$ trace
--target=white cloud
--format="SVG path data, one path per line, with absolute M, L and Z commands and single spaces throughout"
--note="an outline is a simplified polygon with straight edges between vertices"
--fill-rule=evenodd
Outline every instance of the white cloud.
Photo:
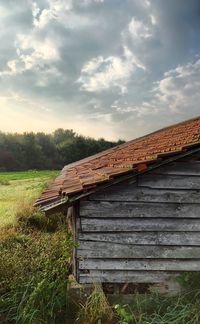
M 199 110 L 200 102 L 200 58 L 195 63 L 189 63 L 185 65 L 179 66 L 175 69 L 168 72 L 164 74 L 164 78 L 156 83 L 155 92 L 155 97 L 160 104 L 168 106 L 168 109 L 172 112 L 178 112 L 180 113 L 190 109 Z
M 128 27 L 129 29 L 130 34 L 135 38 L 142 38 L 147 39 L 145 38 L 150 38 L 152 35 L 150 28 L 140 20 L 136 19 L 137 18 L 132 18 L 131 22 L 130 22 Z
M 89 92 L 99 92 L 103 90 L 108 89 L 112 87 L 118 87 L 124 94 L 127 90 L 126 86 L 134 71 L 139 68 L 145 70 L 145 66 L 141 63 L 127 47 L 124 47 L 124 52 L 122 57 L 116 56 L 110 56 L 106 58 L 102 56 L 97 57 L 86 63 L 83 67 L 81 71 L 81 75 L 78 81 L 81 85 L 82 89 Z
M 51 60 L 58 59 L 59 57 L 58 51 L 53 41 L 47 38 L 42 40 L 38 39 L 32 35 L 19 34 L 17 37 L 17 42 L 21 51 L 25 51 L 31 49 L 33 50 L 33 56 L 40 59 L 45 60 Z
M 58 71 L 55 66 L 50 69 L 50 65 L 60 59 L 59 50 L 60 43 L 60 38 L 54 39 L 51 34 L 50 36 L 44 36 L 44 27 L 47 32 L 50 24 L 54 19 L 68 28 L 76 28 L 78 27 L 92 24 L 88 17 L 82 17 L 73 12 L 73 0 L 47 0 L 47 5 L 45 9 L 41 10 L 37 1 L 29 1 L 29 9 L 32 11 L 33 23 L 32 29 L 27 33 L 22 34 L 17 33 L 14 45 L 16 49 L 16 57 L 7 61 L 7 68 L 1 71 L 0 72 L 0 77 L 5 76 L 14 76 L 18 74 L 21 74 L 29 70 L 40 72 L 40 77 L 36 85 L 45 86 L 48 84 L 48 78 L 51 76 L 55 78 L 61 77 L 61 72 Z M 65 78 L 64 74 L 62 79 Z
M 52 20 L 62 20 L 65 16 L 65 14 L 69 12 L 72 8 L 72 0 L 48 0 L 48 8 L 46 8 L 42 10 L 40 15 L 39 16 L 37 11 L 37 15 L 34 15 L 35 11 L 35 7 L 33 11 L 32 11 L 34 19 L 34 26 L 39 28 L 43 28 Z
M 55 45 L 51 40 L 47 38 L 43 40 L 40 40 L 32 35 L 18 34 L 16 42 L 16 50 L 18 57 L 15 59 L 7 62 L 8 69 L 0 72 L 0 76 L 7 75 L 14 75 L 19 74 L 32 69 L 36 69 L 46 63 L 58 60 L 59 58 L 59 54 L 58 49 Z
M 36 3 L 33 6 L 32 10 L 33 20 L 33 24 L 36 29 L 43 29 L 45 28 L 54 21 L 62 25 L 67 28 L 72 29 L 79 28 L 83 26 L 89 26 L 94 23 L 87 17 L 83 15 L 78 14 L 73 11 L 73 1 L 71 0 L 48 0 L 48 7 L 42 10 L 38 7 Z M 95 2 L 102 2 L 99 0 L 92 0 Z M 89 4 L 88 2 L 87 5 Z
M 195 63 L 189 63 L 178 67 L 165 73 L 163 79 L 157 82 L 155 82 L 155 86 L 152 91 L 153 96 L 149 101 L 145 101 L 140 105 L 131 107 L 123 106 L 119 106 L 115 109 L 120 113 L 136 112 L 138 117 L 145 115 L 161 114 L 164 112 L 170 114 L 182 114 L 186 116 L 190 116 L 191 111 L 195 115 L 199 114 L 200 100 L 200 58 Z
M 183 115 L 185 119 L 191 117 L 191 111 L 193 114 L 193 116 L 200 114 L 200 90 L 200 58 L 195 63 L 189 63 L 178 67 L 165 73 L 163 78 L 159 81 L 155 82 L 155 87 L 151 90 L 152 96 L 148 101 L 141 102 L 143 103 L 136 105 L 129 104 L 126 102 L 122 103 L 118 102 L 114 102 L 111 107 L 115 110 L 113 112 L 121 115 L 134 116 L 138 118 L 142 118 L 145 116 L 155 115 L 160 116 L 164 114 L 167 115 Z
M 32 14 L 34 18 L 36 18 L 40 12 L 40 9 L 35 1 L 34 3 L 33 1 L 32 6 Z

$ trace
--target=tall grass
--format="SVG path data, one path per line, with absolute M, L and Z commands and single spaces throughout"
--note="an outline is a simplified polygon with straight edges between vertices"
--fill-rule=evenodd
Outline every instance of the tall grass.
M 147 295 L 138 295 L 134 296 L 132 302 L 128 305 L 119 304 L 115 305 L 115 309 L 118 315 L 118 323 L 123 324 L 178 324 L 200 324 L 200 291 L 197 290 L 192 292 L 186 293 L 182 295 L 170 297 L 164 297 L 157 294 Z
M 180 296 L 166 297 L 154 294 L 148 295 L 134 295 L 129 305 L 121 303 L 116 305 L 110 305 L 103 291 L 100 286 L 94 286 L 94 290 L 84 303 L 68 298 L 67 283 L 72 249 L 74 245 L 73 240 L 67 230 L 64 216 L 60 214 L 47 218 L 40 212 L 25 202 L 21 202 L 18 207 L 16 225 L 4 227 L 1 231 L 0 242 L 0 323 L 35 324 L 67 324 L 71 323 L 90 324 L 157 324 L 200 324 L 200 318 L 200 280 L 200 273 L 187 273 L 180 276 L 179 280 L 183 285 L 192 290 Z
M 54 220 L 48 220 L 42 213 L 29 209 L 22 209 L 18 216 L 18 224 L 14 227 L 8 227 L 2 231 L 0 241 L 0 276 L 1 280 L 0 291 L 0 316 L 5 319 L 15 323 L 25 324 L 52 323 L 65 323 L 67 307 L 67 282 L 69 263 L 73 242 L 69 233 L 68 233 L 61 215 L 54 216 Z
M 179 283 L 192 290 L 180 296 L 166 297 L 154 294 L 150 295 L 134 295 L 129 305 L 124 305 L 123 301 L 116 305 L 110 305 L 103 291 L 100 286 L 94 286 L 94 290 L 84 303 L 68 298 L 67 283 L 70 265 L 71 254 L 74 243 L 67 229 L 64 216 L 60 214 L 48 218 L 23 200 L 18 206 L 15 225 L 2 227 L 0 237 L 0 323 L 35 324 L 67 324 L 71 323 L 90 324 L 108 324 L 112 323 L 127 324 L 200 324 L 200 273 L 186 273 L 179 277 Z
M 88 297 L 84 303 L 80 303 L 79 306 L 79 311 L 76 318 L 76 323 L 90 324 L 97 323 L 101 324 L 102 323 L 111 323 L 114 317 L 114 313 L 112 308 L 109 304 L 107 299 L 100 285 L 95 285 L 93 291 L 89 297 Z

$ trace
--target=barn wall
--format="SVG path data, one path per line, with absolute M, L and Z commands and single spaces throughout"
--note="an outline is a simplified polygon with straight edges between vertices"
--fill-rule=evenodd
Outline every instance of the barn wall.
M 92 195 L 88 198 L 80 201 L 79 214 L 76 218 L 77 238 L 79 245 L 76 252 L 77 264 L 77 277 L 80 283 L 102 282 L 119 283 L 127 282 L 144 283 L 152 282 L 157 283 L 170 280 L 170 278 L 182 271 L 200 271 L 200 162 L 192 161 L 178 162 L 158 169 L 153 173 L 139 176 L 136 183 L 119 184 Z

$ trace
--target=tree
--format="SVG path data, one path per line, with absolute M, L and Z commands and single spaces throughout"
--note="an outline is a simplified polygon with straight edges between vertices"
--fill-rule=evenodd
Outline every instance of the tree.
M 18 170 L 41 169 L 60 169 L 67 164 L 81 159 L 112 147 L 117 144 L 119 144 L 123 141 L 114 142 L 106 141 L 102 138 L 98 140 L 88 137 L 78 135 L 72 130 L 57 129 L 53 134 L 46 134 L 42 132 L 34 134 L 33 132 L 20 134 L 6 134 L 0 131 L 0 170 L 10 171 Z

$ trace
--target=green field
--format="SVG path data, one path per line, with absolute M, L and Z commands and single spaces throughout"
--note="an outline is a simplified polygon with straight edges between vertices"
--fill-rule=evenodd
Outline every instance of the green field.
M 32 203 L 39 195 L 43 189 L 47 186 L 48 182 L 55 178 L 60 171 L 27 171 L 25 172 L 0 172 L 0 226 L 11 224 L 15 224 L 15 216 L 17 211 L 23 203 Z

